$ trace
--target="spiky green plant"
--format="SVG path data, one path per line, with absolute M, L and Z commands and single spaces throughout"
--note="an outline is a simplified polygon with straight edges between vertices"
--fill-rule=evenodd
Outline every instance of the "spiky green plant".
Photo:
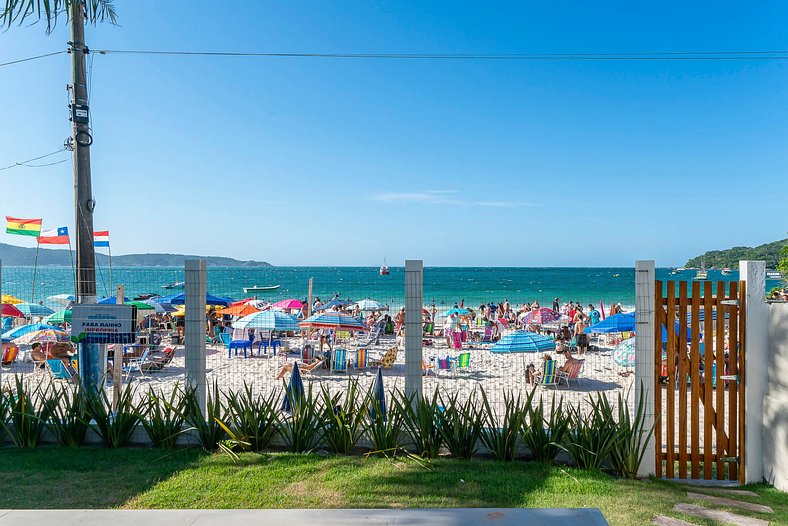
M 651 436 L 654 430 L 654 423 L 647 430 L 646 425 L 645 402 L 645 390 L 641 387 L 636 407 L 634 418 L 630 416 L 628 405 L 628 397 L 626 398 L 619 392 L 617 396 L 617 410 L 618 416 L 615 434 L 616 438 L 615 443 L 611 450 L 611 463 L 614 473 L 629 479 L 636 478 Z M 612 413 L 613 409 L 604 409 Z M 608 407 L 607 399 L 605 398 Z
M 441 424 L 439 428 L 443 442 L 453 457 L 469 460 L 477 451 L 477 443 L 482 433 L 485 421 L 485 415 L 475 390 L 463 401 L 458 393 L 453 393 L 446 396 L 440 395 L 440 402 L 444 409 L 441 419 Z M 483 389 L 481 389 L 483 401 L 485 396 Z
M 552 463 L 560 452 L 564 438 L 569 429 L 570 423 L 569 417 L 564 409 L 563 400 L 559 400 L 556 405 L 556 395 L 553 394 L 551 402 L 549 419 L 545 420 L 545 411 L 543 398 L 541 394 L 537 405 L 529 404 L 526 418 L 523 423 L 523 441 L 530 450 L 535 460 L 545 463 Z M 536 388 L 530 392 L 532 397 Z
M 161 391 L 157 392 L 150 387 L 144 401 L 139 405 L 141 422 L 154 446 L 158 448 L 170 449 L 175 447 L 178 437 L 183 433 L 187 406 L 187 401 L 180 386 L 176 385 L 168 396 Z
M 89 427 L 90 416 L 85 391 L 81 385 L 77 384 L 76 386 L 52 386 L 52 396 L 48 396 L 45 401 L 47 405 L 49 418 L 47 423 L 47 427 L 57 441 L 59 445 L 67 447 L 78 447 L 84 444 Z
M 206 410 L 204 415 L 200 405 L 200 401 L 195 388 L 187 387 L 184 391 L 184 397 L 186 405 L 185 418 L 191 429 L 195 431 L 201 446 L 208 451 L 213 451 L 226 436 L 226 431 L 220 423 L 227 421 L 226 409 L 222 401 L 222 394 L 215 379 L 212 388 L 207 388 L 206 399 Z
M 603 395 L 599 394 L 597 398 L 589 396 L 590 411 L 584 412 L 579 404 L 568 408 L 568 415 L 570 424 L 564 440 L 563 448 L 569 455 L 573 463 L 578 467 L 584 469 L 600 469 L 608 458 L 616 440 L 616 430 L 615 423 L 604 410 Z
M 21 375 L 15 375 L 15 391 L 6 396 L 8 406 L 7 411 L 7 418 L 0 422 L 10 439 L 17 447 L 26 448 L 35 448 L 39 443 L 46 427 L 46 422 L 49 418 L 48 405 L 45 401 L 52 391 L 45 391 L 38 385 L 34 387 L 28 386 Z
M 106 448 L 118 448 L 126 446 L 140 422 L 140 412 L 134 400 L 136 388 L 133 384 L 129 384 L 121 391 L 117 406 L 113 412 L 112 402 L 104 389 L 86 392 L 87 413 L 91 419 L 90 426 L 99 437 Z
M 530 403 L 533 392 L 527 397 L 525 407 L 522 402 L 520 394 L 508 393 L 503 393 L 503 414 L 499 416 L 491 406 L 486 393 L 482 391 L 483 410 L 485 420 L 484 427 L 481 432 L 481 440 L 487 450 L 498 460 L 511 461 L 515 458 L 523 425 L 525 421 L 526 408 Z
M 299 398 L 289 392 L 284 395 L 290 397 L 290 403 L 291 411 L 289 416 L 282 418 L 282 432 L 284 440 L 289 450 L 294 453 L 310 452 L 318 447 L 323 437 L 325 423 L 321 417 L 324 413 L 319 397 L 314 396 L 311 383 L 305 393 Z
M 392 396 L 392 409 L 401 414 L 403 426 L 417 454 L 424 458 L 437 458 L 442 444 L 442 436 L 440 428 L 442 417 L 442 409 L 438 401 L 438 390 L 434 392 L 431 398 L 420 396 L 414 393 L 409 396 L 397 389 Z
M 372 443 L 373 450 L 372 454 L 380 455 L 388 457 L 394 456 L 401 451 L 402 447 L 401 439 L 403 430 L 403 425 L 402 416 L 400 412 L 393 410 L 387 411 L 385 416 L 381 410 L 380 403 L 376 398 L 372 397 L 369 404 L 370 409 L 364 430 L 367 436 Z
M 332 451 L 336 453 L 347 454 L 354 448 L 364 432 L 364 424 L 366 417 L 366 406 L 371 397 L 371 390 L 363 396 L 359 396 L 359 384 L 357 379 L 351 379 L 345 392 L 332 395 L 326 386 L 321 386 L 321 392 L 323 412 L 322 419 L 325 424 L 324 435 L 325 442 Z
M 238 447 L 248 444 L 249 449 L 259 451 L 267 447 L 279 431 L 281 416 L 280 418 L 281 395 L 275 390 L 270 392 L 267 396 L 253 394 L 252 387 L 244 383 L 243 389 L 239 392 L 230 391 L 226 396 L 228 427 L 231 431 L 231 439 L 235 441 Z

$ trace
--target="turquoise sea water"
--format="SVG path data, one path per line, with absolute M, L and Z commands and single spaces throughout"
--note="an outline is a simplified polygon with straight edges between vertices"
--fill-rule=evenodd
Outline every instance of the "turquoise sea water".
M 468 306 L 477 306 L 481 302 L 509 300 L 512 305 L 538 300 L 543 306 L 550 306 L 556 296 L 565 301 L 599 304 L 600 300 L 607 306 L 614 302 L 627 306 L 635 306 L 634 268 L 575 268 L 427 267 L 424 274 L 424 304 L 449 305 L 464 300 Z M 392 267 L 390 276 L 380 276 L 377 267 L 273 267 L 269 268 L 208 268 L 208 292 L 238 299 L 245 297 L 243 287 L 280 284 L 280 289 L 269 293 L 257 294 L 261 298 L 275 300 L 292 297 L 306 298 L 309 278 L 314 280 L 313 294 L 323 299 L 330 298 L 335 294 L 354 300 L 372 298 L 392 306 L 404 304 L 404 267 Z M 112 280 L 115 285 L 124 283 L 128 297 L 144 293 L 170 294 L 161 286 L 184 279 L 182 268 L 151 267 L 147 268 L 113 268 Z M 36 275 L 35 302 L 56 294 L 74 292 L 71 268 L 37 268 Z M 15 295 L 27 301 L 32 297 L 33 267 L 3 267 L 2 272 L 2 292 Z M 101 268 L 97 275 L 99 296 L 113 295 L 108 268 Z M 685 271 L 675 275 L 670 275 L 670 269 L 657 269 L 657 279 L 692 280 L 696 271 Z M 709 279 L 728 281 L 739 279 L 736 271 L 724 277 L 719 271 L 709 270 Z M 766 290 L 780 284 L 776 281 L 768 281 Z

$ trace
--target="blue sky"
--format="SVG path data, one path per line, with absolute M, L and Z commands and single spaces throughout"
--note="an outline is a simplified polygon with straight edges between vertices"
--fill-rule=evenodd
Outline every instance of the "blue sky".
M 95 55 L 91 103 L 95 142 L 92 150 L 96 229 L 110 229 L 114 253 L 177 252 L 265 260 L 277 265 L 376 265 L 420 257 L 427 265 L 628 266 L 636 259 L 656 259 L 659 265 L 679 265 L 703 250 L 764 243 L 785 237 L 788 157 L 788 61 L 578 62 L 330 60 L 326 59 L 220 58 Z M 235 2 L 219 10 L 214 2 L 168 2 L 116 0 L 121 26 L 89 27 L 86 40 L 92 49 L 157 49 L 285 52 L 522 53 L 788 50 L 786 3 L 666 2 L 644 4 L 571 2 Z M 56 150 L 69 133 L 65 86 L 70 77 L 67 55 L 0 68 L 3 124 L 0 128 L 0 167 Z M 17 168 L 0 172 L 0 211 L 4 215 L 44 218 L 44 228 L 73 224 L 73 182 L 70 162 L 46 168 Z M 0 32 L 0 62 L 66 48 L 68 33 L 64 24 L 47 37 L 42 24 Z M 32 246 L 31 240 L 2 234 L 0 241 Z

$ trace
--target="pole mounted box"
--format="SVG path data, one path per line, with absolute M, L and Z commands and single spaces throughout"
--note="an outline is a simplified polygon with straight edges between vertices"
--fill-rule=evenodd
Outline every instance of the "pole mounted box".
M 80 104 L 74 103 L 70 105 L 71 113 L 71 120 L 76 123 L 81 124 L 89 124 L 89 107 L 85 104 Z

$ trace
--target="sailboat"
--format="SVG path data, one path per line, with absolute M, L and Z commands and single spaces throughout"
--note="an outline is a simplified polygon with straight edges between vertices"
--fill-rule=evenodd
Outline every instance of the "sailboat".
M 708 279 L 708 273 L 705 267 L 705 257 L 702 256 L 701 267 L 701 269 L 697 271 L 696 276 L 692 279 L 697 280 L 704 280 Z
M 391 274 L 389 268 L 386 263 L 385 258 L 384 263 L 380 268 L 378 273 L 382 276 Z

